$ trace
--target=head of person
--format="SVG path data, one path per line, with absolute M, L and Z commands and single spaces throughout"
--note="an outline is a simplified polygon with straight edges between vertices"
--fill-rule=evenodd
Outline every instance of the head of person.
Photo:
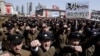
M 96 28 L 100 28 L 100 23 L 98 22 L 96 26 Z
M 91 31 L 91 38 L 95 38 L 98 39 L 94 41 L 98 41 L 96 43 L 97 46 L 100 46 L 100 31 L 96 29 L 92 30 Z
M 29 26 L 30 26 L 30 29 L 31 33 L 35 33 L 35 32 L 37 29 L 37 23 L 32 22 Z
M 90 38 L 91 37 L 95 37 L 96 36 L 100 33 L 99 30 L 95 29 L 92 29 L 89 33 Z
M 63 29 L 67 29 L 68 25 L 67 27 L 67 24 L 63 24 Z
M 21 29 L 21 30 L 25 28 L 24 26 L 24 22 L 19 22 L 18 25 L 19 29 Z
M 13 23 L 6 23 L 6 27 L 8 32 L 13 32 L 14 31 L 14 27 L 15 27 Z
M 50 25 L 46 24 L 48 23 L 43 23 L 42 26 L 42 30 L 45 31 L 49 31 L 50 29 Z
M 2 23 L 2 26 L 3 32 L 7 32 L 7 30 L 6 23 Z
M 42 23 L 42 27 L 43 29 L 47 27 L 47 24 L 46 23 Z
M 61 23 L 54 21 L 53 21 L 53 26 L 57 31 L 60 27 L 59 28 L 60 24 Z
M 63 28 L 62 28 L 64 32 L 67 32 L 68 31 L 68 27 L 67 24 L 63 24 Z
M 70 34 L 68 38 L 69 38 L 69 44 L 77 46 L 78 44 L 79 46 L 82 36 L 79 32 L 74 32 L 70 33 Z
M 39 35 L 39 39 L 41 43 L 43 48 L 46 50 L 47 50 L 51 47 L 53 40 L 53 34 L 50 32 L 43 32 Z
M 9 42 L 10 40 L 10 44 L 12 51 L 14 51 L 15 53 L 19 53 L 21 51 L 23 43 L 23 36 L 19 34 L 15 34 L 13 35 L 9 35 L 8 38 Z
M 59 28 L 60 23 L 55 23 L 55 27 L 58 28 Z

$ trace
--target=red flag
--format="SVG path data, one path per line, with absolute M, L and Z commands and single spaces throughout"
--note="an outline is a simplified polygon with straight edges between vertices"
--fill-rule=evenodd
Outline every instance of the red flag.
M 11 5 L 10 4 L 6 4 L 6 10 L 7 14 L 10 14 L 11 10 Z

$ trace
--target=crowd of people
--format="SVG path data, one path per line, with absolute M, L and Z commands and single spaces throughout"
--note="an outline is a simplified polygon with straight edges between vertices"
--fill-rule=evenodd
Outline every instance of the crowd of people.
M 40 18 L 24 17 L 18 17 L 14 16 L 4 22 L 3 24 L 2 22 L 2 27 L 0 31 L 0 56 L 100 56 L 100 22 L 87 20 L 85 19 L 80 20 L 80 19 L 74 19 L 58 18 Z M 76 20 L 77 20 L 77 24 L 76 25 Z

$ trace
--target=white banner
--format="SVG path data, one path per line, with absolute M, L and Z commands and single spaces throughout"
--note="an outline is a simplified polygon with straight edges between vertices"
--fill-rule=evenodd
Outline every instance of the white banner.
M 59 15 L 59 11 L 53 11 L 52 13 L 51 11 L 51 16 L 54 17 L 59 17 L 60 13 Z
M 87 18 L 87 17 L 89 14 L 89 3 L 87 2 L 70 2 L 72 3 L 67 3 L 66 6 L 66 15 L 67 13 L 66 17 L 69 18 Z
M 91 14 L 91 20 L 98 21 L 100 21 L 100 11 L 92 11 Z

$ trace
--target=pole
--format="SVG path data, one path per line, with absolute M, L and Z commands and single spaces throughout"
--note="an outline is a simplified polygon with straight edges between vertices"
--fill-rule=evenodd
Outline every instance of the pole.
M 78 22 L 76 18 L 76 23 L 75 30 L 79 29 L 78 28 Z

